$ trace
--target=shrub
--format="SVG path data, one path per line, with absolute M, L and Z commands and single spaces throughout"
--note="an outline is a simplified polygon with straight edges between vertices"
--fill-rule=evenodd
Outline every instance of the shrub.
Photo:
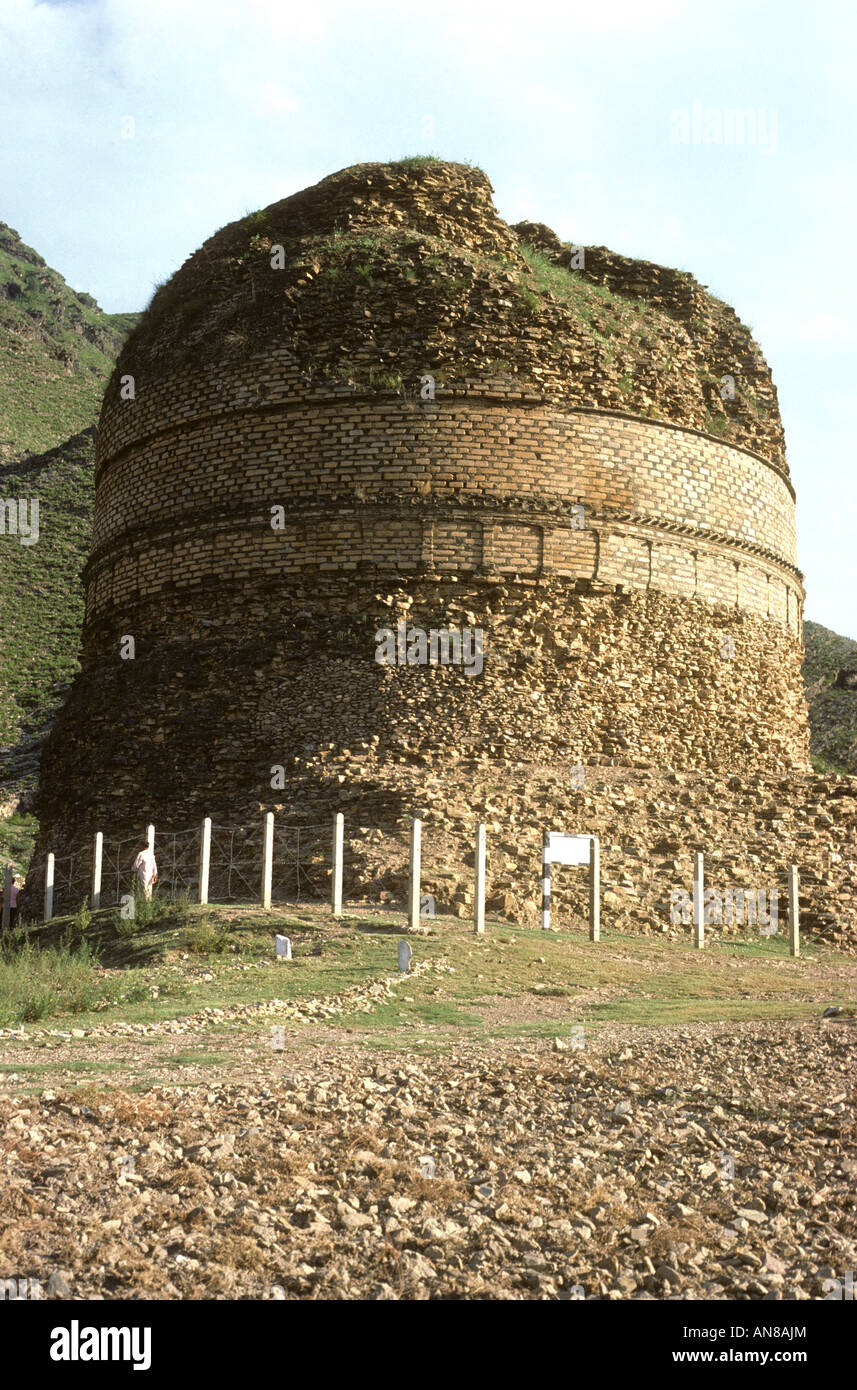
M 217 926 L 211 919 L 204 919 L 194 928 L 186 932 L 184 940 L 185 949 L 191 952 L 201 954 L 221 954 L 226 952 L 232 944 L 228 928 Z
M 123 939 L 133 937 L 140 929 L 140 925 L 135 919 L 122 916 L 118 908 L 112 920 L 112 926 L 116 935 Z
M 68 945 L 82 944 L 86 933 L 92 922 L 92 913 L 89 907 L 89 898 L 85 897 L 80 907 L 66 929 L 65 940 Z
M 32 940 L 5 941 L 0 963 L 0 1027 L 23 1022 L 32 1022 L 58 1012 L 80 1013 L 110 1002 L 110 988 L 94 973 L 96 954 L 90 942 L 81 941 L 74 951 L 65 940 L 59 947 L 39 948 Z
M 57 1006 L 57 997 L 55 991 L 47 987 L 34 986 L 26 995 L 21 1003 L 18 1020 L 24 1022 L 34 1022 L 54 1012 Z
M 153 998 L 153 987 L 143 979 L 133 979 L 129 985 L 121 991 L 124 1001 L 131 1003 L 141 1002 Z M 132 972 L 133 977 L 142 973 L 136 970 Z

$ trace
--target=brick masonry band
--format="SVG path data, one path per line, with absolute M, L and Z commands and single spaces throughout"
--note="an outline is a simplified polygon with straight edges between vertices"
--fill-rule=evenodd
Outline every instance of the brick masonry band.
M 795 562 L 794 506 L 789 481 L 767 460 L 689 431 L 595 412 L 568 414 L 537 408 L 522 411 L 471 400 L 407 406 L 395 401 L 351 402 L 341 398 L 289 411 L 285 422 L 247 412 L 221 436 L 216 419 L 158 436 L 147 451 L 126 445 L 116 466 L 102 468 L 92 556 L 86 568 L 87 619 L 162 590 L 248 574 L 297 575 L 308 569 L 430 571 L 567 576 L 740 606 L 799 632 L 803 590 Z M 567 524 L 568 504 L 582 503 L 588 523 L 582 531 Z M 271 530 L 270 506 L 284 505 L 289 520 L 282 531 Z M 117 403 L 113 411 L 130 413 L 137 403 Z M 104 430 L 99 441 L 100 457 L 107 456 Z

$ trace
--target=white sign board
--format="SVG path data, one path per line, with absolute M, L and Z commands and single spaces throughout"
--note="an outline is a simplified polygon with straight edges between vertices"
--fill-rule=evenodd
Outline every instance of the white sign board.
M 556 832 L 550 832 L 548 836 L 548 862 L 557 864 L 576 865 L 588 865 L 590 858 L 590 842 L 597 837 L 590 835 L 573 835 Z

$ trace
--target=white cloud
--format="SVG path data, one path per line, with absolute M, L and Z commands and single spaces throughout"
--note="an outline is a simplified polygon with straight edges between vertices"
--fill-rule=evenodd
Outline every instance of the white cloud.
M 293 112 L 298 110 L 300 103 L 293 93 L 277 83 L 270 82 L 264 84 L 259 90 L 257 96 L 258 109 L 264 114 L 275 114 L 281 112 Z
M 799 304 L 794 304 L 789 308 L 776 308 L 769 312 L 760 309 L 760 335 L 764 341 L 776 342 L 778 349 L 789 347 L 821 348 L 839 351 L 857 345 L 857 329 L 854 318 L 814 309 L 801 308 Z

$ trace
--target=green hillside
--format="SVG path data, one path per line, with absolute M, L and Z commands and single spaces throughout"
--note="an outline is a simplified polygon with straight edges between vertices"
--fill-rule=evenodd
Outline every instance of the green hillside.
M 94 487 L 95 427 L 91 426 L 55 449 L 12 463 L 0 471 L 3 500 L 27 499 L 26 517 L 32 515 L 30 499 L 39 499 L 38 540 L 30 545 L 7 529 L 0 537 L 0 601 L 4 617 L 0 632 L 0 787 L 19 788 L 35 783 L 39 746 L 75 672 L 83 615 L 83 593 L 79 577 L 90 544 Z
M 857 641 L 839 635 L 816 623 L 806 621 L 804 625 L 805 648 L 804 679 L 810 711 L 811 750 L 816 770 L 857 774 Z M 854 688 L 834 685 L 840 672 L 853 672 L 855 677 Z
M 105 315 L 91 295 L 74 292 L 59 273 L 48 267 L 40 255 L 22 242 L 17 232 L 0 221 L 0 466 L 31 453 L 50 449 L 97 421 L 103 391 L 122 341 L 140 316 L 135 314 Z
M 141 316 L 135 313 L 104 314 L 90 294 L 78 293 L 6 224 L 0 221 L 0 501 L 10 505 L 25 500 L 25 516 L 31 515 L 32 498 L 39 500 L 38 541 L 23 544 L 7 504 L 0 515 L 0 602 L 3 618 L 0 634 L 0 795 L 35 785 L 40 747 L 75 672 L 83 613 L 83 597 L 79 576 L 89 548 L 92 519 L 95 431 L 102 395 L 121 344 Z

